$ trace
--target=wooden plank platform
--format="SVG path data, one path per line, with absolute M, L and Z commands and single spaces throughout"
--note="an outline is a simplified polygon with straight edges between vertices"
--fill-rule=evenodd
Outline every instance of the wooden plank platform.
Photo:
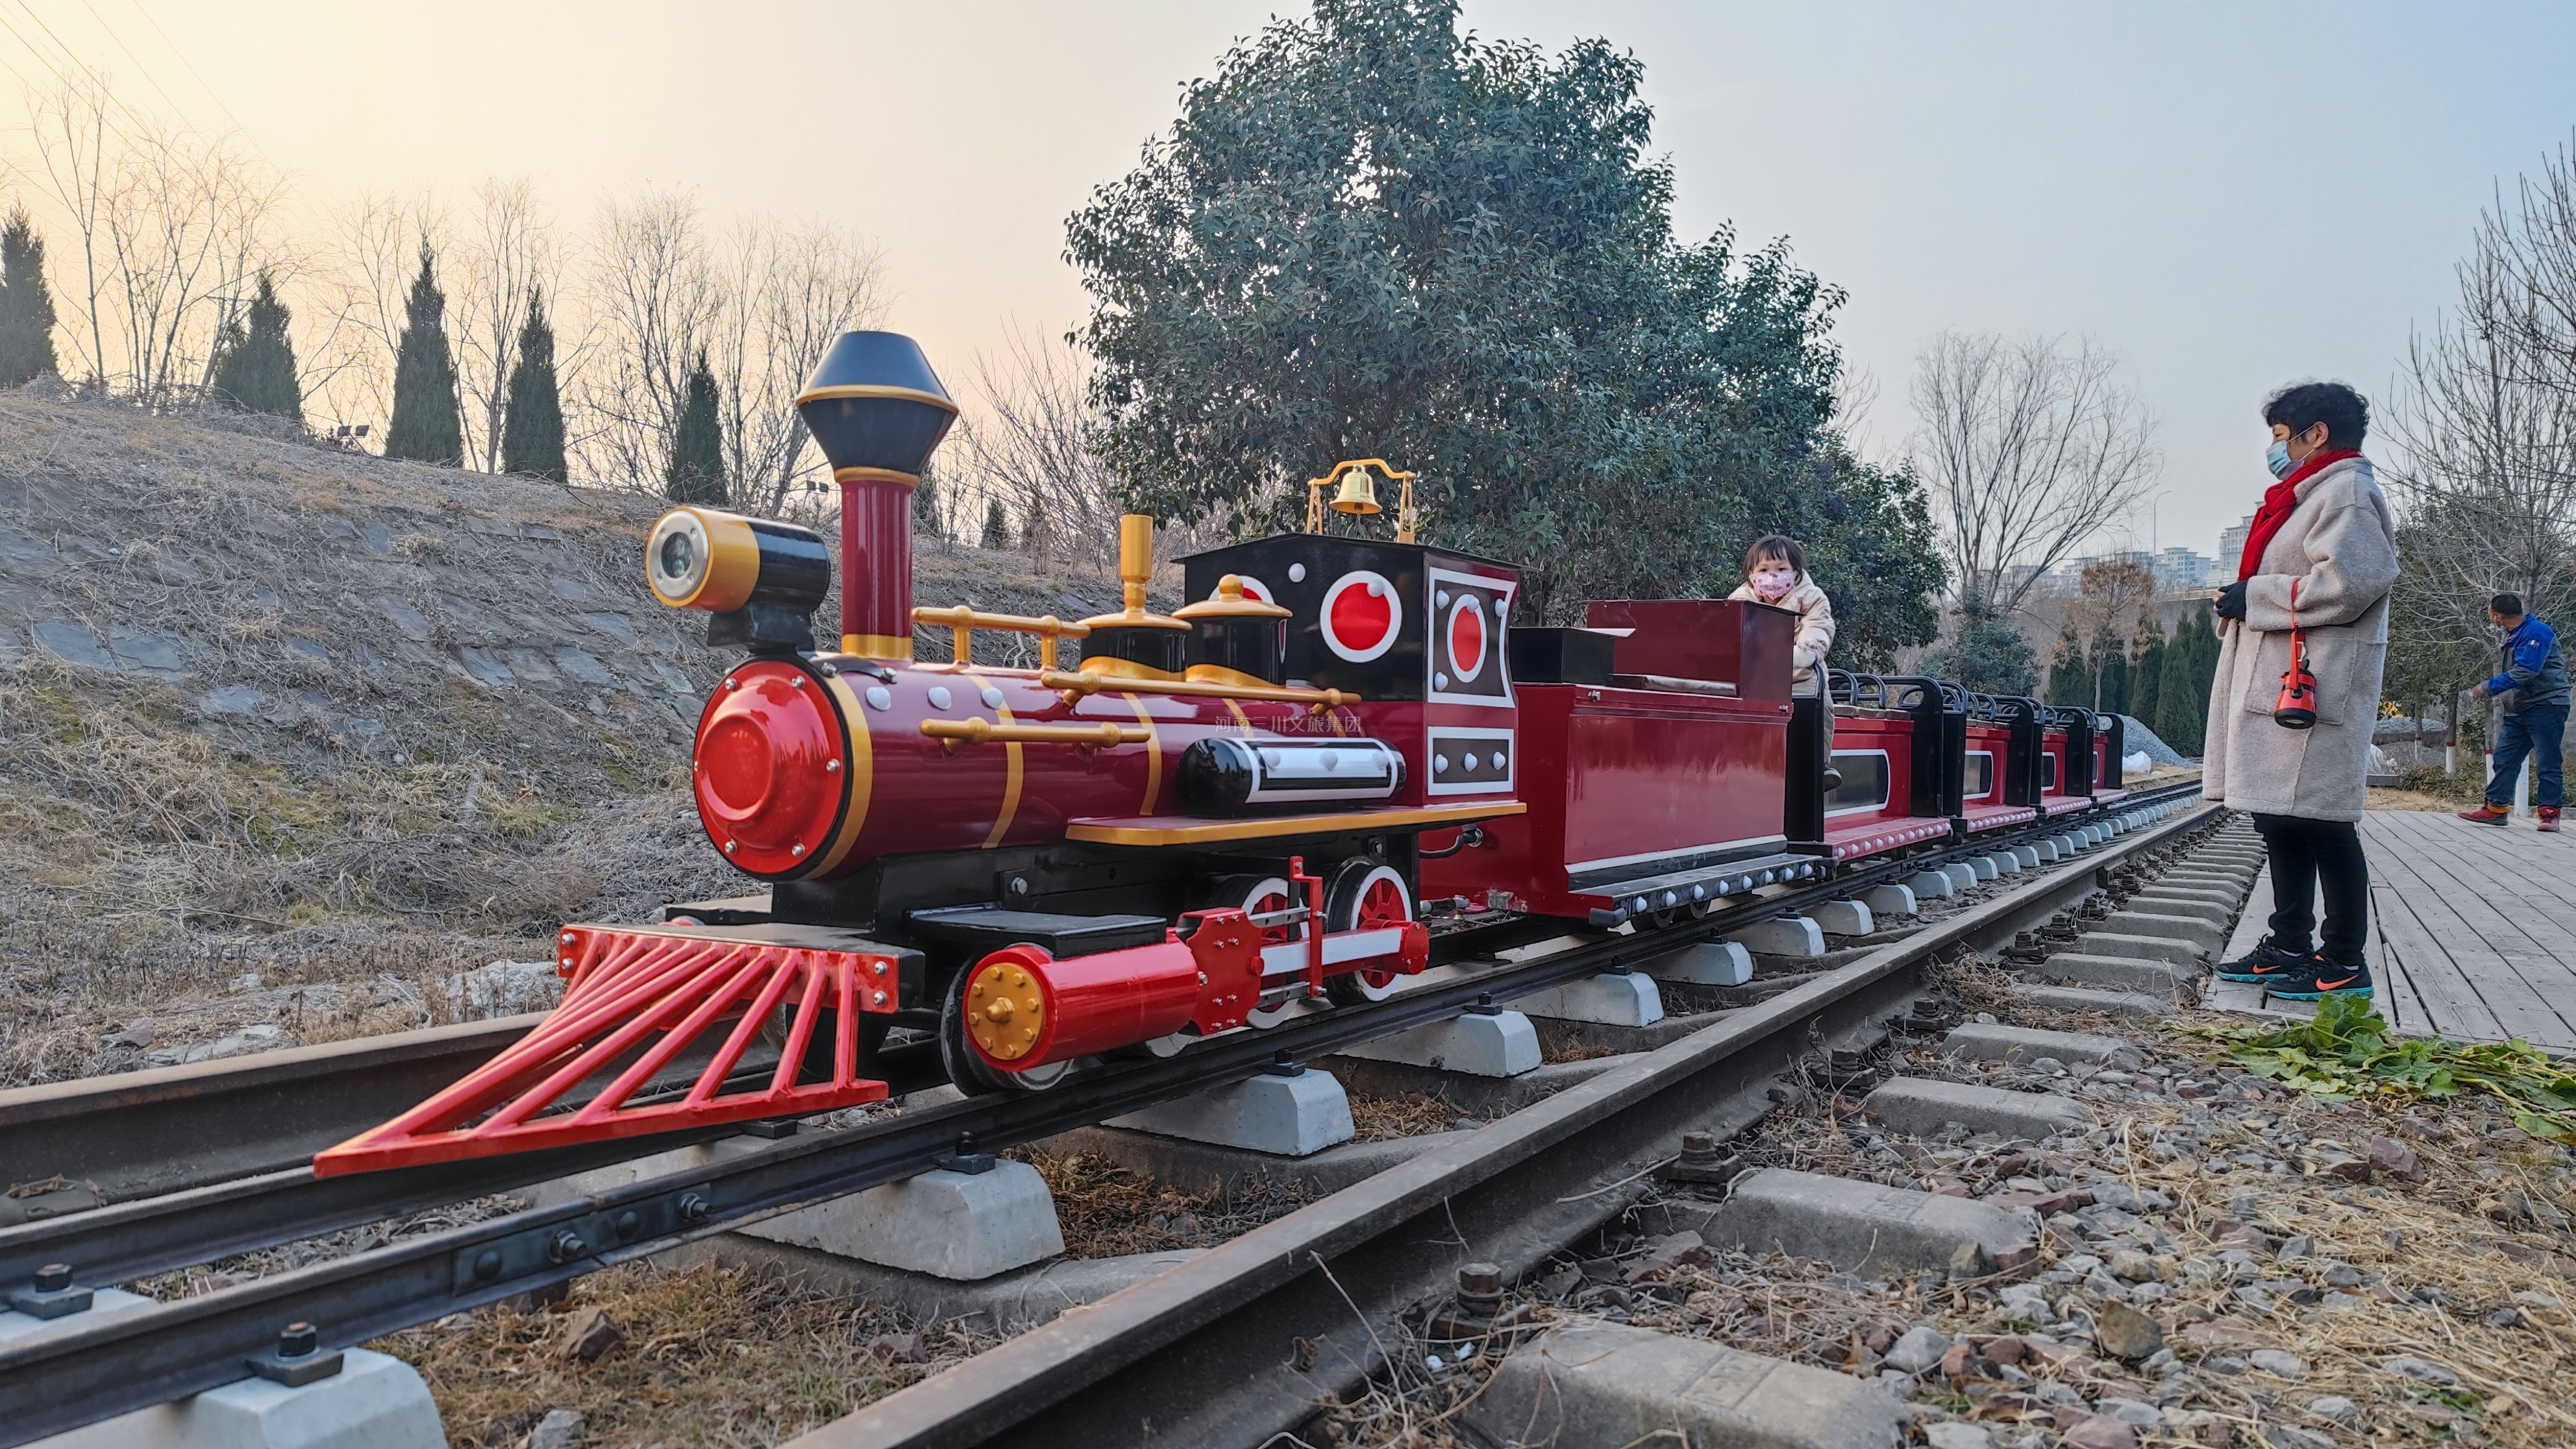
M 2372 929 L 2368 948 L 2380 1013 L 2400 1031 L 2466 1041 L 2499 1041 L 2517 1037 L 2558 1055 L 2576 1054 L 2576 836 L 2539 834 L 2526 819 L 2504 828 L 2475 825 L 2438 812 L 2370 811 L 2360 824 L 2371 873 Z M 2224 957 L 2249 951 L 2265 929 L 2272 894 L 2268 869 L 2259 877 Z M 2208 1004 L 2224 1009 L 2308 1015 L 2311 1004 L 2262 1000 L 2258 987 L 2216 982 Z

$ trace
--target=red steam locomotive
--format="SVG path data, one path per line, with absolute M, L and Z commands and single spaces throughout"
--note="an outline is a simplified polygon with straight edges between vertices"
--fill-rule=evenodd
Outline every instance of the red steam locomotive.
M 710 844 L 767 893 L 673 909 L 659 926 L 567 925 L 557 937 L 564 1002 L 512 1050 L 399 1119 L 316 1157 L 326 1175 L 848 1107 L 884 1098 L 871 1058 L 894 1026 L 935 1032 L 950 1079 L 970 1091 L 1047 1088 L 1088 1057 L 1174 1053 L 1213 1033 L 1273 1025 L 1311 1002 L 1364 1008 L 1430 963 L 1431 924 L 1541 917 L 1586 927 L 1652 930 L 1762 890 L 2074 808 L 2117 788 L 2117 727 L 1932 681 L 1833 675 L 1823 697 L 1792 697 L 1789 615 L 1760 605 L 1709 601 L 1594 601 L 1582 629 L 1516 625 L 1517 570 L 1414 541 L 1410 477 L 1371 458 L 1313 480 L 1309 528 L 1184 559 L 1188 604 L 1164 616 L 1146 608 L 1152 520 L 1122 520 L 1123 610 L 1078 622 L 912 605 L 909 495 L 957 411 L 914 342 L 894 333 L 851 332 L 836 340 L 798 401 L 842 493 L 840 638 L 818 642 L 811 625 L 833 575 L 824 540 L 802 527 L 699 508 L 673 509 L 647 542 L 647 581 L 664 604 L 709 612 L 709 643 L 745 651 L 703 709 L 692 786 Z M 1372 467 L 1405 489 L 1392 542 L 1324 535 L 1322 507 L 1377 513 Z M 975 643 L 998 632 L 1035 637 L 1035 669 L 979 661 Z M 951 661 L 913 660 L 914 624 L 952 630 Z

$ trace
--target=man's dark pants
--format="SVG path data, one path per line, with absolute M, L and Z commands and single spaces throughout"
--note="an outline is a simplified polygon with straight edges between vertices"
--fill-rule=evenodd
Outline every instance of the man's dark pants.
M 2532 802 L 2535 806 L 2556 808 L 2563 805 L 2563 775 L 2562 742 L 2570 705 L 2565 701 L 2502 715 L 2493 755 L 2494 773 L 2485 791 L 2486 804 L 2499 809 L 2510 806 L 2514 784 L 2528 755 L 2537 754 L 2537 783 Z

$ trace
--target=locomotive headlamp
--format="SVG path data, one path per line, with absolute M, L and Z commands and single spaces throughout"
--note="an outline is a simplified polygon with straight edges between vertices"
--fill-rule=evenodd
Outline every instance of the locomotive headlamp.
M 666 513 L 654 526 L 646 546 L 646 579 L 657 599 L 668 606 L 710 611 L 708 643 L 766 649 L 813 650 L 815 643 L 809 618 L 830 591 L 831 558 L 821 536 L 802 526 L 705 508 L 681 507 Z

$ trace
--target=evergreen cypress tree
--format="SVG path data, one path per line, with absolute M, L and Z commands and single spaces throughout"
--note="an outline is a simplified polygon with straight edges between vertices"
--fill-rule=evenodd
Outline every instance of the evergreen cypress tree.
M 2142 626 L 2142 636 L 2131 674 L 2130 707 L 2124 712 L 2152 729 L 2161 685 L 2160 675 L 2166 648 L 2166 640 L 2160 624 L 2150 610 Z
M 2071 620 L 2062 628 L 2048 674 L 2045 699 L 2048 703 L 2064 705 L 2089 704 L 2092 697 L 2092 685 L 2078 634 Z
M 2188 757 L 2200 754 L 2206 722 L 2207 670 L 2201 668 L 2197 637 L 2208 629 L 2196 611 L 2186 616 L 2164 651 L 2155 717 L 2149 723 L 2154 732 L 2178 753 Z
M 719 507 L 729 502 L 723 462 L 717 384 L 707 357 L 701 351 L 687 381 L 682 413 L 675 431 L 666 480 L 666 494 L 675 501 Z
M 980 541 L 980 547 L 990 550 L 1007 549 L 1010 545 L 1010 526 L 1006 511 L 998 499 L 988 500 Z
M 263 270 L 245 316 L 232 320 L 217 338 L 211 384 L 215 398 L 241 410 L 283 416 L 301 424 L 301 398 L 294 356 L 286 330 L 291 317 L 276 295 L 271 276 Z
M 527 319 L 517 342 L 517 356 L 509 376 L 502 444 L 503 470 L 507 473 L 539 477 L 560 483 L 568 480 L 563 420 L 554 355 L 554 337 L 546 317 L 542 288 L 530 290 Z
M 946 543 L 944 520 L 938 478 L 927 465 L 912 495 L 910 511 L 911 524 L 917 538 Z
M 2130 689 L 2130 676 L 2125 646 L 2106 629 L 2097 634 L 2095 656 L 2097 660 L 2094 697 L 2090 704 L 2097 711 L 2120 713 L 2126 711 Z
M 457 398 L 457 376 L 443 321 L 445 298 L 434 277 L 434 256 L 425 237 L 420 248 L 421 268 L 407 299 L 405 324 L 398 348 L 392 415 L 385 433 L 384 456 L 451 466 L 461 465 L 463 449 Z
M 42 374 L 59 370 L 52 336 L 57 317 L 44 271 L 44 246 L 23 206 L 13 208 L 0 232 L 0 387 L 17 387 Z

